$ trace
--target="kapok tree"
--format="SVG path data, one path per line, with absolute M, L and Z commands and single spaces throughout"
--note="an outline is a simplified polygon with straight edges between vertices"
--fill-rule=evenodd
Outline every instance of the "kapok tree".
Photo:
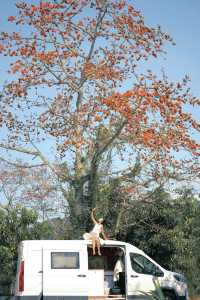
M 24 1 L 17 4 L 18 16 L 9 16 L 8 21 L 16 24 L 16 29 L 13 33 L 1 32 L 0 52 L 10 59 L 9 80 L 2 89 L 0 122 L 6 136 L 0 144 L 2 148 L 16 151 L 37 159 L 37 163 L 45 164 L 58 179 L 58 184 L 68 203 L 72 226 L 81 225 L 85 229 L 88 224 L 88 215 L 91 208 L 98 204 L 98 190 L 97 179 L 100 173 L 105 179 L 108 174 L 105 170 L 112 172 L 112 164 L 106 169 L 104 163 L 113 161 L 113 155 L 119 157 L 115 160 L 123 170 L 122 177 L 127 183 L 123 185 L 133 193 L 140 190 L 135 180 L 137 174 L 151 173 L 155 177 L 161 175 L 166 178 L 173 169 L 175 164 L 180 168 L 182 164 L 173 156 L 175 151 L 184 150 L 192 157 L 199 157 L 199 145 L 193 137 L 193 130 L 199 131 L 199 125 L 190 113 L 184 111 L 185 105 L 199 105 L 198 100 L 190 95 L 186 88 L 187 77 L 180 83 L 170 83 L 166 77 L 160 80 L 149 71 L 141 76 L 138 72 L 137 65 L 141 60 L 155 59 L 163 50 L 165 42 L 173 42 L 169 35 L 163 32 L 160 27 L 154 28 L 146 26 L 140 12 L 125 1 L 107 0 L 82 0 L 78 1 L 68 0 L 36 2 L 29 4 Z M 45 156 L 46 148 L 53 146 L 50 156 Z M 121 164 L 120 159 L 125 159 L 127 163 Z M 30 160 L 26 160 L 26 167 L 30 164 Z M 100 172 L 103 165 L 104 173 Z M 84 191 L 87 184 L 87 193 Z M 191 165 L 191 170 L 196 168 Z

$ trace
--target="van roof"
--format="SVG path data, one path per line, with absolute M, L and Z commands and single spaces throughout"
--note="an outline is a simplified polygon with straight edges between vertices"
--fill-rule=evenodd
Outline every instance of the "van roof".
M 88 244 L 89 245 L 93 242 L 89 240 L 26 240 L 21 242 L 24 248 L 29 246 L 33 247 L 35 246 L 40 248 L 45 247 L 61 247 L 68 246 L 70 245 L 71 247 L 76 246 Z M 130 246 L 135 249 L 134 250 L 138 252 L 142 252 L 141 250 L 134 246 L 128 243 L 120 241 L 112 240 L 104 240 L 102 246 Z

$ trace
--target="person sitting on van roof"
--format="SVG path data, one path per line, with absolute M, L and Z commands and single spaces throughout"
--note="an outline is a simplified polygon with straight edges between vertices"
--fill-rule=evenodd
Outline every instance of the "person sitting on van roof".
M 93 208 L 91 214 L 91 218 L 94 224 L 94 226 L 92 230 L 88 233 L 86 233 L 82 236 L 85 238 L 83 239 L 92 240 L 93 255 L 97 254 L 96 253 L 96 248 L 97 246 L 98 254 L 98 255 L 102 255 L 101 254 L 100 248 L 101 244 L 100 233 L 106 241 L 108 238 L 104 232 L 103 223 L 104 222 L 103 218 L 101 218 L 97 220 L 94 213 L 96 209 L 97 208 Z

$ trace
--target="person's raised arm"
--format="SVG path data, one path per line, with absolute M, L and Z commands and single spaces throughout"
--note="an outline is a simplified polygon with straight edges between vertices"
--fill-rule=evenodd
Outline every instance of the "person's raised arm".
M 91 214 L 91 218 L 95 225 L 96 224 L 98 223 L 95 216 L 94 211 L 95 213 L 96 208 L 93 208 Z

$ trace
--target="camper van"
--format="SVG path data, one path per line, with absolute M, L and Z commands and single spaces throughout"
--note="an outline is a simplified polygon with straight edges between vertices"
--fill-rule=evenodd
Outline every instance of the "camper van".
M 183 275 L 166 270 L 147 255 L 143 251 L 132 245 L 127 243 L 118 241 L 106 240 L 101 247 L 101 256 L 97 255 L 93 255 L 91 241 L 83 240 L 33 240 L 21 242 L 19 249 L 18 266 L 16 279 L 15 294 L 16 300 L 84 300 L 94 300 L 119 299 L 124 300 L 137 299 L 145 299 L 149 293 L 154 290 L 157 282 L 161 287 L 166 299 L 175 300 L 181 299 L 188 300 L 187 284 Z

